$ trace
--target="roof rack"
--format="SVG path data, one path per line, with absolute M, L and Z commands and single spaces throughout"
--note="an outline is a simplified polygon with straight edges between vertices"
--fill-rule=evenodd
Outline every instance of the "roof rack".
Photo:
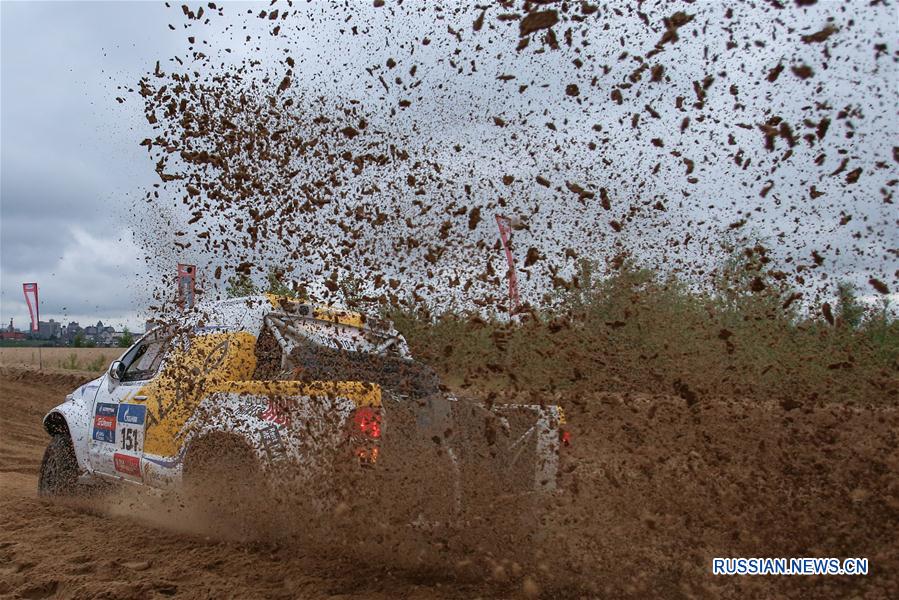
M 329 348 L 371 354 L 385 355 L 391 354 L 410 359 L 408 346 L 404 338 L 387 323 L 387 327 L 373 328 L 369 326 L 370 320 L 354 318 L 361 316 L 355 313 L 340 313 L 335 309 L 323 309 L 310 305 L 298 304 L 293 311 L 273 311 L 264 316 L 264 323 L 282 349 L 281 368 L 286 370 L 289 366 L 289 358 L 294 349 L 301 344 L 313 343 Z M 379 321 L 380 326 L 386 322 Z

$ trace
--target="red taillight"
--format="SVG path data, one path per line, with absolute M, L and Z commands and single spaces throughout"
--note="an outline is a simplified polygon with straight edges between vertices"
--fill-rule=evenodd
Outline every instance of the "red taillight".
M 349 422 L 350 440 L 353 455 L 357 457 L 362 465 L 373 465 L 378 459 L 382 420 L 379 407 L 359 407 L 354 412 Z
M 381 435 L 381 415 L 379 409 L 371 407 L 360 407 L 355 412 L 353 416 L 354 434 L 373 439 L 379 439 Z
M 560 438 L 562 445 L 566 447 L 570 446 L 571 440 L 571 432 L 566 430 L 562 430 L 561 433 Z

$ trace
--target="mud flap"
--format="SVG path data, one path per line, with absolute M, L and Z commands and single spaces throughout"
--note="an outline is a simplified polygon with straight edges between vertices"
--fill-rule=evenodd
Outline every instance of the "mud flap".
M 559 465 L 561 411 L 556 406 L 520 405 L 495 405 L 489 408 L 482 404 L 461 400 L 454 403 L 455 447 L 461 468 L 462 498 L 465 513 L 476 518 L 486 518 L 500 510 L 508 515 L 509 509 L 529 512 L 556 488 L 556 477 Z
M 383 395 L 384 416 L 380 455 L 369 480 L 372 489 L 381 502 L 381 512 L 395 523 L 425 522 L 446 524 L 456 519 L 461 505 L 460 470 L 455 450 L 451 444 L 452 424 L 449 403 L 442 395 L 432 395 L 416 398 L 390 393 Z

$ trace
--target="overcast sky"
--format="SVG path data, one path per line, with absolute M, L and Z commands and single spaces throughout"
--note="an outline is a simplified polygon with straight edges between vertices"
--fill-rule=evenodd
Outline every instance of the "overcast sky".
M 0 200 L 0 277 L 2 284 L 0 311 L 5 326 L 13 317 L 18 328 L 26 328 L 28 315 L 21 289 L 22 282 L 37 281 L 40 287 L 41 319 L 76 320 L 84 326 L 101 319 L 108 324 L 141 327 L 136 312 L 142 304 L 130 279 L 145 276 L 142 261 L 121 215 L 122 200 L 150 183 L 153 172 L 135 142 L 134 125 L 139 122 L 135 104 L 117 105 L 114 92 L 118 82 L 135 81 L 152 66 L 158 55 L 171 53 L 172 38 L 158 35 L 166 26 L 161 3 L 1 2 L 0 7 L 2 50 L 2 96 L 0 102 L 2 173 Z
M 152 278 L 131 230 L 142 225 L 130 208 L 158 179 L 139 141 L 151 135 L 139 102 L 118 85 L 133 85 L 160 60 L 186 52 L 186 32 L 168 30 L 168 24 L 179 22 L 161 2 L 1 2 L 2 52 L 0 95 L 0 317 L 4 327 L 12 317 L 21 329 L 28 323 L 21 282 L 36 281 L 40 284 L 42 319 L 77 320 L 83 325 L 97 321 L 140 328 Z M 600 112 L 577 105 L 559 108 L 566 79 L 550 79 L 553 84 L 541 89 L 533 75 L 569 69 L 585 85 L 593 73 L 574 72 L 566 55 L 522 53 L 497 59 L 493 48 L 479 56 L 478 70 L 461 78 L 453 77 L 439 40 L 426 48 L 416 42 L 430 29 L 445 36 L 446 24 L 470 31 L 471 10 L 436 26 L 429 12 L 395 22 L 384 21 L 367 0 L 360 0 L 354 22 L 373 42 L 361 46 L 356 39 L 339 36 L 344 15 L 310 29 L 301 42 L 283 36 L 258 52 L 238 44 L 229 58 L 236 61 L 248 53 L 274 57 L 285 43 L 309 76 L 300 83 L 311 89 L 355 97 L 383 98 L 377 79 L 364 76 L 364 67 L 394 56 L 401 60 L 405 43 L 415 47 L 426 72 L 408 123 L 464 142 L 468 149 L 461 157 L 448 152 L 452 145 L 446 136 L 447 164 L 456 161 L 461 172 L 475 164 L 486 181 L 515 168 L 539 173 L 553 162 L 552 146 L 570 144 L 602 118 L 614 130 L 616 118 L 634 146 L 648 147 L 649 137 L 672 135 L 663 129 L 673 102 L 659 103 L 662 121 L 644 118 L 644 130 L 630 134 L 629 106 L 601 105 Z M 827 100 L 838 107 L 856 100 L 868 111 L 859 122 L 853 157 L 861 161 L 886 160 L 897 134 L 895 60 L 875 62 L 871 48 L 882 28 L 895 32 L 896 8 L 862 9 L 853 28 L 837 21 L 859 41 L 858 48 L 844 42 L 823 81 Z M 871 223 L 879 230 L 865 241 L 876 245 L 870 263 L 848 252 L 829 255 L 829 266 L 863 286 L 874 268 L 889 282 L 898 263 L 882 252 L 898 245 L 894 218 L 880 200 L 878 189 L 890 173 L 864 180 L 848 197 L 856 216 L 849 228 L 838 228 L 839 211 L 823 210 L 803 220 L 811 250 L 832 242 L 838 246 Z M 546 150 L 533 165 L 507 153 L 499 171 L 497 163 L 479 162 L 479 154 L 491 154 L 491 116 L 500 106 L 514 128 L 515 115 L 541 130 Z M 722 166 L 705 174 L 691 191 L 703 200 L 691 208 L 714 205 L 726 208 L 741 194 L 757 198 L 759 174 Z M 680 85 L 690 94 L 692 80 L 703 78 L 703 45 L 686 41 L 677 48 L 678 69 L 670 69 L 672 89 Z M 783 46 L 769 43 L 735 59 L 761 79 L 783 56 Z M 734 29 L 776 39 L 784 29 L 769 22 L 769 12 L 754 12 L 743 4 Z M 825 2 L 801 11 L 791 6 L 785 19 L 798 30 L 814 32 L 836 5 Z M 801 123 L 806 89 L 785 74 L 773 88 L 777 98 L 797 96 L 792 106 L 780 107 L 785 118 Z M 733 130 L 726 122 L 718 135 L 709 121 L 698 129 L 696 143 L 724 146 L 725 131 L 747 136 L 746 146 L 761 147 L 758 131 Z M 776 194 L 807 193 L 806 176 L 789 166 L 778 173 Z M 786 228 L 795 215 L 778 201 L 756 225 L 763 232 Z M 527 94 L 495 95 L 497 74 L 515 72 L 519 82 L 535 83 Z M 640 195 L 666 197 L 676 186 L 664 176 L 639 182 Z M 651 160 L 640 154 L 630 157 L 619 144 L 607 153 L 617 161 L 611 169 L 637 168 L 634 163 Z M 673 223 L 669 213 L 659 219 L 657 230 L 680 238 L 691 227 L 686 219 Z M 651 48 L 659 33 L 642 29 L 628 36 L 629 48 Z M 754 92 L 758 80 L 746 80 L 750 108 L 772 102 L 770 90 Z M 597 27 L 595 46 L 617 55 L 619 30 L 605 36 Z M 572 127 L 548 134 L 542 120 L 565 121 L 570 109 Z M 787 61 L 820 59 L 820 47 L 804 47 Z M 892 98 L 875 98 L 867 84 L 887 84 Z M 552 202 L 552 193 L 537 189 L 529 197 Z M 737 64 L 716 63 L 712 70 L 735 72 Z M 595 164 L 575 166 L 583 182 Z M 854 77 L 858 64 L 863 71 L 877 69 L 876 77 Z M 653 239 L 646 252 L 665 249 Z M 508 40 L 501 42 L 515 47 L 514 25 Z M 720 101 L 725 108 L 732 100 L 722 91 Z M 761 119 L 761 113 L 744 116 L 749 123 Z M 633 64 L 615 65 L 626 74 Z M 582 226 L 580 218 L 572 218 L 570 227 Z M 229 3 L 231 16 L 243 11 Z M 209 30 L 212 41 L 224 32 Z M 472 122 L 472 107 L 482 121 Z M 665 15 L 650 13 L 654 23 Z M 726 209 L 719 218 L 733 220 Z M 603 180 L 586 181 L 599 188 Z M 210 257 L 187 257 L 200 262 Z

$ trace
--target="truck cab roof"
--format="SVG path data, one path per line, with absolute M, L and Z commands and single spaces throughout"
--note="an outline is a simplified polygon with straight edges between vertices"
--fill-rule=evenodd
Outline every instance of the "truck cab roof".
M 409 358 L 408 345 L 390 321 L 337 307 L 315 304 L 305 300 L 265 294 L 201 302 L 181 316 L 176 322 L 175 327 L 196 334 L 245 331 L 258 338 L 267 327 L 287 353 L 301 340 L 314 343 L 331 349 L 380 354 L 388 352 L 405 358 Z

